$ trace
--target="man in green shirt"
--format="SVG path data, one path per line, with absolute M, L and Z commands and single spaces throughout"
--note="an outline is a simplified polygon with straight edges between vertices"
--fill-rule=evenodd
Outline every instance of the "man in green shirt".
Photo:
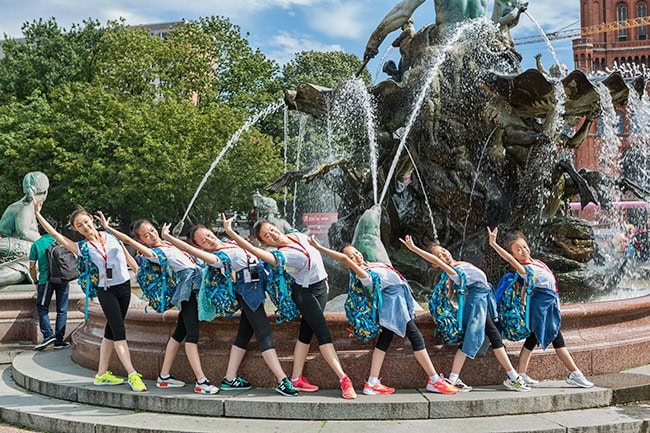
M 39 318 L 39 325 L 43 338 L 42 342 L 35 346 L 35 350 L 41 350 L 53 344 L 55 349 L 71 347 L 71 343 L 64 341 L 67 317 L 69 294 L 69 283 L 55 284 L 48 281 L 48 265 L 46 249 L 54 243 L 55 239 L 50 234 L 44 234 L 32 244 L 29 255 L 29 271 L 37 290 L 37 296 L 36 305 Z M 52 330 L 49 318 L 49 307 L 53 293 L 56 298 L 56 313 L 55 331 Z

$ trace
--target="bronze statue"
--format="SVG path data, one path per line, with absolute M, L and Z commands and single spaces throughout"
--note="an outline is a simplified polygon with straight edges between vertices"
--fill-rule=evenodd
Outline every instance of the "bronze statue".
M 28 256 L 32 242 L 40 237 L 37 223 L 34 213 L 33 200 L 46 200 L 49 186 L 49 181 L 46 175 L 40 172 L 30 172 L 23 178 L 23 186 L 24 198 L 8 206 L 0 219 L 0 287 L 18 283 L 30 279 L 29 274 Z

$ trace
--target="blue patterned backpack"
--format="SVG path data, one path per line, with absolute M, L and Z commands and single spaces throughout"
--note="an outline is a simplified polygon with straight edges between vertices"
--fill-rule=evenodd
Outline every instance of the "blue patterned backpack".
M 296 319 L 300 316 L 300 312 L 292 298 L 292 286 L 294 279 L 285 271 L 286 259 L 280 251 L 276 250 L 272 252 L 276 260 L 276 265 L 273 266 L 267 263 L 264 264 L 267 279 L 266 290 L 271 300 L 276 307 L 275 315 L 277 324 Z
M 216 317 L 228 318 L 240 309 L 240 305 L 237 299 L 233 286 L 234 285 L 232 267 L 230 258 L 224 251 L 214 251 L 214 253 L 223 264 L 223 272 L 219 268 L 212 266 L 205 266 L 203 273 L 203 277 L 201 287 L 199 293 L 199 303 L 202 304 L 207 301 L 211 306 L 206 306 L 200 307 L 200 320 L 212 320 Z M 209 314 L 201 314 L 201 308 L 211 311 Z
M 453 304 L 447 295 L 449 276 L 443 271 L 438 282 L 433 289 L 429 296 L 429 309 L 435 324 L 435 332 L 441 339 L 444 344 L 451 344 L 458 343 L 462 340 L 464 332 L 462 328 L 463 318 L 464 298 L 466 287 L 466 277 L 463 271 L 457 267 L 453 267 L 458 275 L 461 283 L 460 285 L 454 285 L 458 301 L 458 308 Z
M 80 254 L 77 257 L 77 267 L 79 271 L 78 283 L 85 294 L 85 299 L 84 316 L 86 321 L 88 318 L 88 307 L 89 299 L 97 297 L 97 292 L 99 280 L 99 271 L 96 265 L 92 262 L 87 240 L 82 240 L 78 245 Z
M 148 306 L 160 313 L 172 308 L 174 306 L 171 301 L 175 292 L 178 280 L 175 272 L 171 270 L 168 260 L 161 248 L 151 248 L 159 260 L 159 264 L 153 262 L 149 260 L 143 260 L 136 274 L 137 281 L 143 293 L 141 298 L 147 300 Z M 147 307 L 145 307 L 145 312 L 147 311 Z
M 511 341 L 518 341 L 528 337 L 530 334 L 530 309 L 529 311 L 530 299 L 534 286 L 534 271 L 528 266 L 524 266 L 527 272 L 525 282 L 522 277 L 515 273 L 508 273 L 503 276 L 498 284 L 496 293 L 497 309 L 502 337 Z M 521 300 L 521 293 L 522 285 L 525 285 L 526 297 L 526 306 L 522 305 Z
M 348 322 L 350 326 L 352 334 L 357 337 L 360 341 L 365 343 L 377 337 L 381 329 L 379 321 L 379 309 L 382 305 L 381 288 L 379 277 L 374 271 L 366 270 L 372 279 L 372 287 L 368 288 L 364 287 L 359 279 L 354 273 L 350 273 L 350 280 L 347 297 L 344 306 Z

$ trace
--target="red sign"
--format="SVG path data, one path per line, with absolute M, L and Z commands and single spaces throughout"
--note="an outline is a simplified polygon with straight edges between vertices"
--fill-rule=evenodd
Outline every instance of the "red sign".
M 315 236 L 326 246 L 328 246 L 328 239 L 327 234 L 330 226 L 334 223 L 338 221 L 338 213 L 303 213 L 303 224 L 309 229 L 309 233 Z

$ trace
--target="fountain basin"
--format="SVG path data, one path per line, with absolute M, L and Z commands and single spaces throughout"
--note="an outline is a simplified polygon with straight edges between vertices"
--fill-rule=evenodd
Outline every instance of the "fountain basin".
M 631 299 L 577 304 L 562 305 L 562 331 L 568 348 L 580 369 L 587 375 L 608 373 L 650 363 L 650 295 Z M 158 314 L 131 307 L 126 317 L 127 337 L 134 365 L 147 378 L 155 378 L 161 368 L 166 343 L 174 329 L 178 312 L 173 310 Z M 239 322 L 238 316 L 228 319 L 218 319 L 212 322 L 201 322 L 200 351 L 204 371 L 211 380 L 219 383 L 225 372 L 229 353 Z M 344 369 L 358 388 L 366 380 L 370 365 L 373 342 L 365 344 L 350 338 L 344 313 L 326 313 L 333 339 Z M 407 339 L 395 338 L 387 354 L 381 375 L 386 383 L 397 388 L 410 388 L 423 387 L 427 381 L 412 355 L 410 344 Z M 90 303 L 88 321 L 73 334 L 73 360 L 86 368 L 96 369 L 105 320 L 99 304 Z M 453 344 L 445 347 L 433 334 L 433 326 L 428 312 L 419 312 L 416 321 L 426 340 L 427 348 L 438 371 L 448 375 L 456 348 Z M 486 356 L 467 361 L 462 373 L 463 380 L 470 384 L 480 385 L 500 383 L 506 377 L 490 350 Z M 270 387 L 276 382 L 257 349 L 257 343 L 253 339 L 239 373 L 258 387 Z M 566 370 L 550 347 L 547 351 L 535 350 L 530 364 L 529 375 L 539 379 L 557 379 L 566 376 Z M 298 333 L 298 321 L 272 326 L 277 351 L 285 372 L 291 373 L 293 347 Z M 304 373 L 312 382 L 324 388 L 338 388 L 338 380 L 322 358 L 314 341 L 311 347 Z M 172 370 L 173 376 L 186 381 L 194 380 L 182 348 Z M 515 366 L 522 342 L 506 342 L 506 347 Z M 114 353 L 109 368 L 120 375 L 125 373 Z

